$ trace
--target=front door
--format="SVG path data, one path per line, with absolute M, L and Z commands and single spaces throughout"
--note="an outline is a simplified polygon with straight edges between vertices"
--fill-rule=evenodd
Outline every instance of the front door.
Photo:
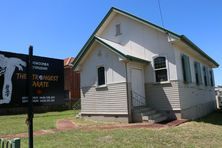
M 131 80 L 132 96 L 132 102 L 134 107 L 137 106 L 141 106 L 145 105 L 145 97 L 144 80 L 144 73 L 143 69 L 132 68 L 131 71 Z

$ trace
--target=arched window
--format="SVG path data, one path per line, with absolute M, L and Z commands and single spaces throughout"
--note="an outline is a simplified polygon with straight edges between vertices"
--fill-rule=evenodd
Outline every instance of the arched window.
M 101 66 L 102 67 L 98 67 L 97 71 L 98 75 L 98 86 L 106 84 L 105 83 L 105 68 Z
M 167 68 L 166 62 L 166 58 L 164 57 L 158 57 L 154 59 L 154 67 L 156 82 L 159 82 L 168 81 Z

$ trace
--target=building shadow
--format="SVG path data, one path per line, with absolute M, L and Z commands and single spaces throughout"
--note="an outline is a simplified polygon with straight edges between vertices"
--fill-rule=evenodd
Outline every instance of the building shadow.
M 165 84 L 147 84 L 145 85 L 146 91 L 146 101 L 148 106 L 158 111 L 159 112 L 163 113 L 164 115 L 168 117 L 167 121 L 171 121 L 177 118 L 176 115 L 176 111 L 173 110 L 173 108 L 172 103 L 174 106 L 178 105 L 178 103 L 174 101 L 177 100 L 177 96 L 178 95 L 174 94 L 174 88 L 172 85 L 172 83 L 167 83 Z
M 202 118 L 195 120 L 193 121 L 207 123 L 217 125 L 222 125 L 222 110 L 218 110 Z

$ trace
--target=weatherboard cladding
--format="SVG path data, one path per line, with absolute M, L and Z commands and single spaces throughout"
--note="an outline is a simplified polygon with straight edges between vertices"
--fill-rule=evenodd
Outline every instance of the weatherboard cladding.
M 203 86 L 198 86 L 194 83 L 188 84 L 186 84 L 181 81 L 179 81 L 179 93 L 180 97 L 181 107 L 182 110 L 187 109 L 188 109 L 195 106 L 199 104 L 203 104 L 211 102 L 216 100 L 215 97 L 214 87 L 209 87 L 211 86 L 206 87 L 202 85 Z
M 174 82 L 164 84 L 160 84 L 146 83 L 145 87 L 146 91 L 147 101 L 148 105 L 153 107 L 158 110 L 180 110 L 181 106 L 180 107 L 179 90 L 178 82 L 176 81 L 172 81 Z
M 179 35 L 173 32 L 161 27 L 147 21 L 131 14 L 127 12 L 112 7 L 106 15 L 98 26 L 93 33 L 81 50 L 78 54 L 76 58 L 73 63 L 74 65 L 73 69 L 74 68 L 76 68 L 79 62 L 84 55 L 88 49 L 88 48 L 92 43 L 95 39 L 94 37 L 101 27 L 105 22 L 109 16 L 110 16 L 112 12 L 115 12 L 126 16 L 136 20 L 152 27 L 156 29 L 172 35 L 178 38 L 189 46 L 194 50 L 207 59 L 211 62 L 217 67 L 220 65 L 210 57 L 204 52 L 196 45 L 185 36 L 183 35 Z
M 174 82 L 163 84 L 158 84 L 146 83 L 146 90 L 147 102 L 151 107 L 152 105 L 155 109 L 162 110 L 195 110 L 191 108 L 196 108 L 196 107 L 201 105 L 202 104 L 210 104 L 215 101 L 214 91 L 213 87 L 198 86 L 195 84 L 184 84 L 184 82 L 180 81 L 172 81 Z
M 109 85 L 108 83 L 107 88 L 96 88 L 96 86 L 92 87 L 83 87 L 81 90 L 81 113 L 84 114 L 88 114 L 86 113 L 93 114 L 91 113 L 98 114 L 128 114 L 127 105 L 127 99 L 126 82 L 122 82 L 124 83 L 110 84 Z
M 203 103 L 196 105 L 186 109 L 181 110 L 181 117 L 185 119 L 191 119 L 191 120 L 199 118 L 209 114 L 210 113 L 211 113 L 216 110 L 216 106 L 215 101 L 210 101 L 212 102 Z

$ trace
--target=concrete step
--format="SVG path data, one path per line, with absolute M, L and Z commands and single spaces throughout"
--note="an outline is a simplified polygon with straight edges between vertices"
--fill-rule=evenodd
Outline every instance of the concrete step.
M 135 113 L 144 113 L 154 110 L 152 108 L 148 107 L 135 107 L 134 110 Z
M 154 113 L 156 114 L 142 116 L 143 121 L 146 120 L 154 120 L 163 115 L 160 113 Z
M 155 119 L 149 120 L 147 121 L 150 123 L 157 123 L 167 120 L 167 117 L 165 116 L 161 116 Z
M 155 110 L 151 110 L 147 112 L 142 112 L 141 115 L 144 116 L 149 116 L 157 113 L 157 111 Z
M 161 122 L 167 119 L 167 117 L 155 110 L 149 107 L 145 106 L 141 106 L 139 107 L 134 107 L 133 115 L 134 117 L 134 122 L 143 122 L 156 123 Z

